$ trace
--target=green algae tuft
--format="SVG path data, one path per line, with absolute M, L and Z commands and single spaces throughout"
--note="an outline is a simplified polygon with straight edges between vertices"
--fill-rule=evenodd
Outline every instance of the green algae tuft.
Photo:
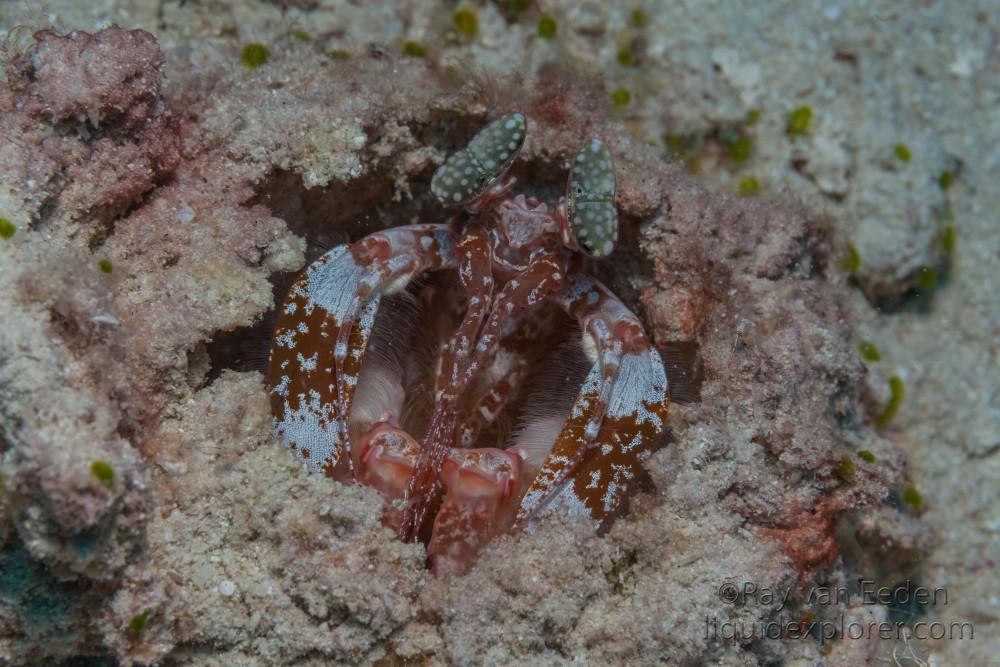
M 751 157 L 753 150 L 753 140 L 748 136 L 742 134 L 729 143 L 728 155 L 731 160 L 740 163 L 745 162 Z
M 857 272 L 861 265 L 861 260 L 860 255 L 856 247 L 853 243 L 848 242 L 844 253 L 841 257 L 839 262 L 841 269 L 848 273 L 852 274 Z
M 90 469 L 91 474 L 103 485 L 110 489 L 114 488 L 116 476 L 114 470 L 110 464 L 102 460 L 97 460 L 92 463 Z
M 842 457 L 842 459 L 837 469 L 838 476 L 845 481 L 849 481 L 853 479 L 855 475 L 856 469 L 854 462 L 849 456 Z
M 422 58 L 428 57 L 428 51 L 422 44 L 416 41 L 406 41 L 403 46 L 403 50 L 406 55 L 411 57 Z
M 629 104 L 631 100 L 631 94 L 626 88 L 619 88 L 612 92 L 611 97 L 612 102 L 617 106 L 625 106 Z
M 539 19 L 537 27 L 538 35 L 545 39 L 551 39 L 556 36 L 558 27 L 555 18 L 549 15 L 544 15 Z
M 267 47 L 259 43 L 251 43 L 244 46 L 241 55 L 241 59 L 244 65 L 250 69 L 256 69 L 267 63 L 270 55 Z
M 788 135 L 801 135 L 806 133 L 811 125 L 813 114 L 811 107 L 807 106 L 800 106 L 792 111 L 789 115 L 786 128 Z
M 862 341 L 859 346 L 859 352 L 862 359 L 867 362 L 872 363 L 879 362 L 881 359 L 880 352 L 874 344 L 868 341 Z
M 917 273 L 917 284 L 920 289 L 927 291 L 934 289 L 938 284 L 940 280 L 940 276 L 938 270 L 933 267 L 921 267 Z
M 149 611 L 144 611 L 133 616 L 129 621 L 127 627 L 129 632 L 133 634 L 139 634 L 145 629 L 148 623 L 150 615 Z
M 918 509 L 922 507 L 924 502 L 922 496 L 913 484 L 907 486 L 903 489 L 902 498 L 906 504 Z
M 453 22 L 456 28 L 464 35 L 469 38 L 474 38 L 478 31 L 478 18 L 475 12 L 470 9 L 462 9 L 455 12 L 453 16 Z
M 761 190 L 761 186 L 758 179 L 752 175 L 741 180 L 738 185 L 739 193 L 743 196 L 750 197 L 757 196 Z
M 883 409 L 875 418 L 875 424 L 879 427 L 884 427 L 888 425 L 898 411 L 902 403 L 905 393 L 905 388 L 903 382 L 899 377 L 894 375 L 889 379 L 890 391 L 890 397 Z
M 863 461 L 872 464 L 876 462 L 876 457 L 871 451 L 867 450 L 861 450 L 857 452 L 857 457 Z
M 956 244 L 956 238 L 954 226 L 953 224 L 948 224 L 940 231 L 940 242 L 941 248 L 945 253 L 950 254 L 954 252 Z

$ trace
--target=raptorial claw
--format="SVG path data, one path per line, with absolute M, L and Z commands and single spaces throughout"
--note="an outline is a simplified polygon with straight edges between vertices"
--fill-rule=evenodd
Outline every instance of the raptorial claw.
M 346 420 L 355 384 L 348 381 L 341 382 L 340 378 L 356 378 L 360 371 L 363 353 L 370 335 L 379 300 L 378 294 L 363 304 L 358 315 L 341 328 L 337 319 L 311 299 L 305 286 L 307 273 L 295 283 L 282 309 L 269 358 L 268 376 L 275 433 L 311 471 L 321 472 L 330 477 L 345 480 L 350 478 L 351 464 L 348 457 L 342 456 L 347 438 Z M 356 352 L 346 356 L 338 372 L 330 341 L 339 339 L 341 330 L 347 331 L 345 347 Z M 340 386 L 346 386 L 346 394 L 342 397 L 337 393 Z
M 637 319 L 608 289 L 592 278 L 580 276 L 571 283 L 561 297 L 562 306 L 580 322 L 584 330 L 585 348 L 591 348 L 594 363 L 567 419 L 556 437 L 551 450 L 521 501 L 514 528 L 522 527 L 542 511 L 558 506 L 574 513 L 581 513 L 601 523 L 613 515 L 623 500 L 630 484 L 640 474 L 643 463 L 659 444 L 666 422 L 669 403 L 666 372 L 658 353 L 648 342 Z
M 368 236 L 354 244 L 337 246 L 315 261 L 295 282 L 280 311 L 268 362 L 267 381 L 270 391 L 275 432 L 310 469 L 340 479 L 349 479 L 357 455 L 343 456 L 349 448 L 348 422 L 355 390 L 381 297 L 402 289 L 416 274 L 453 266 L 456 239 L 450 227 L 443 225 L 419 225 L 391 229 Z

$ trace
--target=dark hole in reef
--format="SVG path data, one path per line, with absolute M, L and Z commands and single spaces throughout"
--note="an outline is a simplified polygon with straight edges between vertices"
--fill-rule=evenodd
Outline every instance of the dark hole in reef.
M 951 279 L 951 257 L 946 255 L 935 265 L 923 267 L 906 278 L 910 285 L 902 293 L 878 295 L 874 295 L 862 289 L 868 301 L 875 309 L 889 314 L 910 313 L 917 315 L 928 315 L 932 312 L 934 300 L 939 290 L 949 284 Z M 859 283 L 852 278 L 852 284 L 859 287 Z
M 429 186 L 434 167 L 430 166 L 411 179 L 408 184 L 412 197 L 403 196 L 396 201 L 394 177 L 385 169 L 370 169 L 363 175 L 346 183 L 334 180 L 327 187 L 306 188 L 300 175 L 292 171 L 276 169 L 264 179 L 250 204 L 262 204 L 287 223 L 291 231 L 307 240 L 306 258 L 307 265 L 331 248 L 343 243 L 351 242 L 380 229 L 423 222 L 447 222 L 456 210 L 442 207 L 430 194 Z M 620 237 L 614 253 L 603 261 L 586 260 L 584 269 L 606 284 L 635 312 L 642 316 L 637 285 L 651 283 L 652 271 L 640 248 L 640 219 L 622 213 L 620 217 Z M 254 325 L 217 334 L 207 346 L 211 364 L 208 382 L 213 382 L 225 368 L 239 371 L 264 370 L 276 316 L 273 310 Z M 553 157 L 516 160 L 509 173 L 518 180 L 514 192 L 537 197 L 553 208 L 565 191 L 569 160 Z M 468 141 L 483 124 L 480 120 L 457 114 L 437 114 L 428 125 L 414 132 L 425 144 L 437 137 L 458 137 L 455 146 L 441 146 L 442 150 L 451 151 Z M 272 276 L 274 304 L 282 303 L 295 275 Z
M 356 240 L 377 230 L 418 221 L 446 221 L 438 205 L 422 193 L 429 190 L 431 171 L 420 174 L 410 186 L 416 197 L 393 202 L 394 186 L 390 175 L 376 169 L 346 184 L 336 181 L 324 188 L 307 188 L 298 173 L 278 169 L 269 174 L 258 188 L 251 205 L 261 204 L 286 222 L 292 232 L 307 239 L 306 260 L 307 265 L 335 246 Z M 272 309 L 251 326 L 218 333 L 206 347 L 212 365 L 206 382 L 211 383 L 226 369 L 240 371 L 265 370 L 272 336 L 277 318 L 276 309 Z M 275 275 L 271 277 L 273 301 L 276 307 L 282 303 L 297 275 L 291 273 Z
M 307 239 L 307 265 L 336 245 L 351 242 L 380 229 L 416 223 L 446 223 L 456 211 L 442 207 L 430 194 L 429 184 L 435 167 L 430 165 L 410 178 L 408 185 L 411 196 L 396 197 L 397 184 L 390 170 L 376 166 L 348 183 L 334 182 L 323 188 L 306 188 L 299 174 L 285 170 L 274 170 L 261 184 L 251 204 L 262 204 L 287 223 L 292 232 Z M 574 345 L 576 357 L 584 359 L 583 374 L 570 380 L 541 359 L 525 382 L 525 387 L 475 443 L 479 446 L 509 446 L 512 427 L 539 413 L 567 415 L 589 366 L 579 345 L 580 334 L 576 324 L 563 315 L 543 344 L 549 350 Z M 620 211 L 620 237 L 614 253 L 604 260 L 585 260 L 583 269 L 607 285 L 629 308 L 642 318 L 640 291 L 653 283 L 652 265 L 643 252 L 641 245 L 642 218 Z M 240 371 L 265 370 L 276 317 L 275 308 L 252 326 L 218 334 L 207 346 L 210 363 L 208 382 L 214 381 L 225 368 Z M 542 156 L 516 161 L 509 173 L 518 180 L 514 192 L 536 197 L 553 207 L 564 193 L 571 156 Z M 465 144 L 483 123 L 461 116 L 442 115 L 415 133 L 425 145 L 434 145 L 437 137 L 459 137 L 454 146 L 439 146 L 447 153 Z M 695 371 L 698 348 L 694 342 L 678 351 L 689 360 L 684 364 L 668 357 L 668 372 L 673 374 L 676 398 L 696 400 L 700 381 Z M 565 405 L 557 405 L 551 396 L 533 401 L 530 386 L 559 377 Z M 274 304 L 281 305 L 296 275 L 287 274 L 272 277 Z M 643 474 L 635 482 L 634 490 L 655 491 L 651 477 Z M 616 518 L 628 512 L 628 501 L 600 527 L 604 533 Z M 672 439 L 668 428 L 658 444 L 662 447 Z M 380 159 L 368 155 L 363 161 L 378 166 Z M 689 376 L 686 383 L 679 376 L 681 366 Z M 373 127 L 369 137 L 377 137 L 379 130 Z M 694 386 L 694 390 L 676 390 L 684 386 Z M 422 429 L 407 429 L 415 434 Z
M 865 600 L 866 604 L 886 603 L 889 622 L 911 626 L 918 619 L 927 613 L 927 609 L 935 600 L 943 589 L 932 590 L 922 586 L 911 579 L 907 579 L 874 594 Z M 946 593 L 944 599 L 946 604 Z
M 434 113 L 427 123 L 411 130 L 419 143 L 425 146 L 434 146 L 447 155 L 451 154 L 465 147 L 475 134 L 492 119 L 485 116 L 478 118 L 465 113 L 444 110 Z
M 210 360 L 210 370 L 203 384 L 212 384 L 225 369 L 240 372 L 258 371 L 263 373 L 266 369 L 271 340 L 277 319 L 277 311 L 272 308 L 250 327 L 242 327 L 229 331 L 218 332 L 205 347 Z M 294 274 L 283 274 L 272 279 L 272 293 L 275 303 L 280 303 L 289 289 L 294 278 Z
M 306 188 L 297 172 L 276 169 L 262 182 L 251 204 L 262 204 L 288 224 L 293 233 L 307 238 L 307 265 L 336 245 L 351 242 L 380 229 L 421 222 L 447 222 L 456 211 L 442 207 L 430 194 L 429 185 L 434 166 L 430 166 L 408 182 L 411 195 L 394 200 L 396 183 L 386 169 L 373 169 L 346 184 L 336 181 L 324 188 Z M 602 260 L 585 260 L 583 269 L 607 285 L 641 319 L 640 289 L 653 283 L 653 270 L 641 247 L 642 219 L 620 211 L 618 244 L 611 256 Z M 264 372 L 277 315 L 274 308 L 253 325 L 217 335 L 207 346 L 211 367 L 206 381 L 212 383 L 224 369 Z M 550 156 L 517 160 L 508 173 L 518 180 L 513 193 L 537 197 L 553 208 L 565 191 L 570 158 Z M 698 401 L 701 383 L 696 342 L 661 347 L 671 384 L 671 399 L 679 403 Z M 440 146 L 446 152 L 459 148 L 482 126 L 480 121 L 462 116 L 440 115 L 415 134 L 427 145 L 437 137 L 460 137 L 455 146 Z M 531 402 L 526 391 L 506 409 L 505 421 L 486 431 L 480 444 L 493 439 L 496 443 L 509 437 L 511 427 Z M 280 306 L 296 276 L 287 274 L 272 277 L 274 303 Z M 565 317 L 553 341 L 579 340 L 579 332 L 575 324 Z M 651 479 L 644 478 L 636 484 L 640 489 L 653 490 Z
M 117 667 L 121 664 L 113 656 L 87 655 L 81 655 L 79 656 L 74 656 L 58 663 L 54 663 L 54 667 Z
M 857 575 L 846 580 L 849 597 L 866 605 L 880 604 L 885 606 L 889 622 L 899 625 L 911 625 L 928 612 L 928 607 L 948 604 L 946 589 L 921 585 L 920 571 L 926 553 L 918 547 L 885 536 L 880 530 L 859 522 L 859 513 L 848 513 L 837 522 L 836 535 L 845 569 Z M 906 512 L 905 505 L 896 490 L 891 489 L 883 504 L 883 510 Z
M 20 539 L 16 538 L 0 544 L 0 608 L 7 607 L 18 611 L 10 618 L 17 623 L 23 639 L 30 643 L 46 641 L 53 636 L 72 636 L 83 605 L 86 601 L 87 587 L 79 582 L 62 582 L 40 561 L 33 558 Z
M 285 220 L 291 231 L 307 240 L 307 262 L 311 262 L 327 250 L 340 244 L 356 240 L 379 229 L 409 224 L 418 220 L 431 222 L 443 220 L 440 211 L 435 216 L 429 209 L 430 199 L 420 195 L 429 186 L 430 174 L 421 174 L 419 182 L 411 185 L 416 198 L 393 202 L 393 182 L 387 174 L 367 174 L 345 184 L 336 180 L 324 188 L 306 188 L 299 174 L 283 170 L 276 170 L 269 175 L 258 190 L 252 204 L 263 204 L 276 216 Z

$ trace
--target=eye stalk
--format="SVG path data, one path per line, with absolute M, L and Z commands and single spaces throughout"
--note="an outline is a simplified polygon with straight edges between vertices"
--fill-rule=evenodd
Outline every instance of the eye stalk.
M 526 135 L 527 125 L 525 116 L 518 112 L 499 117 L 487 125 L 475 135 L 466 147 L 452 155 L 436 170 L 431 182 L 431 191 L 442 204 L 451 205 L 470 203 L 490 193 L 500 185 L 497 181 L 506 172 L 522 147 Z
M 618 239 L 618 214 L 614 203 L 615 189 L 615 175 L 612 157 L 601 138 L 594 138 L 579 151 L 573 163 L 568 180 L 566 197 L 560 204 L 560 216 L 564 221 L 564 241 L 571 247 L 577 248 L 589 256 L 597 258 L 605 257 L 613 251 Z

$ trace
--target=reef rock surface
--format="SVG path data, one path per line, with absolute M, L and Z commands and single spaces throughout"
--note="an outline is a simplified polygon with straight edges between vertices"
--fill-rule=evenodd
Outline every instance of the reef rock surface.
M 933 539 L 894 494 L 908 475 L 899 450 L 872 426 L 881 404 L 867 395 L 836 260 L 843 251 L 826 218 L 797 203 L 711 193 L 608 117 L 604 84 L 579 72 L 546 67 L 486 85 L 430 60 L 402 57 L 384 48 L 362 48 L 347 58 L 290 40 L 263 67 L 243 68 L 237 52 L 175 48 L 166 56 L 150 33 L 113 26 L 92 34 L 41 32 L 22 50 L 9 52 L 0 97 L 0 212 L 17 230 L 0 244 L 0 472 L 0 661 L 23 664 L 81 656 L 111 656 L 125 664 L 292 665 L 415 660 L 425 664 L 589 662 L 763 664 L 778 658 L 814 662 L 829 643 L 772 639 L 737 642 L 718 628 L 802 619 L 809 582 L 844 584 L 864 559 L 901 563 L 928 548 Z M 683 347 L 694 360 L 698 397 L 671 408 L 672 441 L 648 464 L 652 484 L 604 537 L 563 517 L 550 517 L 531 533 L 497 539 L 463 579 L 434 579 L 425 568 L 423 546 L 402 543 L 379 524 L 380 500 L 373 491 L 308 475 L 271 436 L 268 404 L 258 360 L 267 346 L 265 316 L 274 306 L 274 286 L 323 248 L 385 226 L 448 216 L 427 195 L 432 170 L 499 109 L 519 109 L 530 119 L 529 137 L 513 175 L 547 193 L 556 193 L 576 146 L 595 133 L 606 138 L 617 166 L 623 245 L 597 272 L 643 318 L 658 345 Z M 721 587 L 748 582 L 775 595 L 727 598 Z M 845 659 L 883 649 L 841 641 L 833 649 Z M 837 534 L 867 520 L 869 542 Z

